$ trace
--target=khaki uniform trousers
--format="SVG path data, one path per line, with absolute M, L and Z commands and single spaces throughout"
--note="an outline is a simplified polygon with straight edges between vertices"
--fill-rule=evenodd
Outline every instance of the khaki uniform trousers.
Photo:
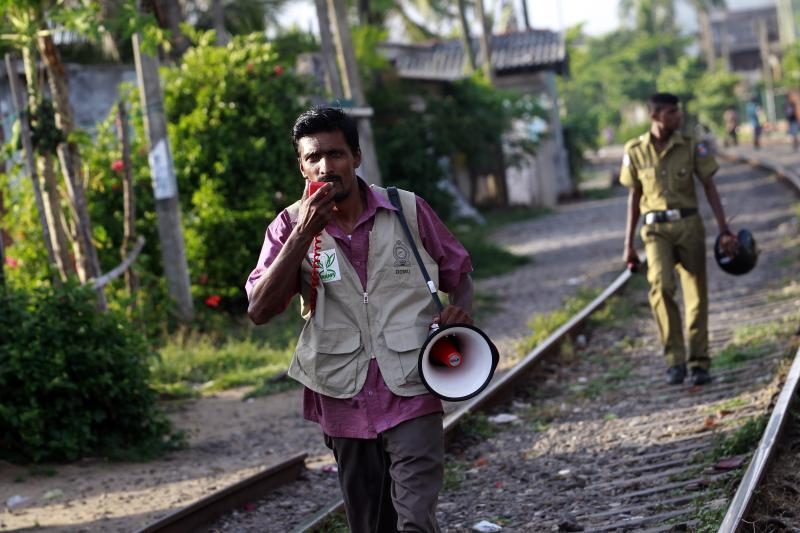
M 641 229 L 641 236 L 644 243 L 648 262 L 647 277 L 650 285 L 649 300 L 658 328 L 668 366 L 687 364 L 691 368 L 709 369 L 710 361 L 708 353 L 708 296 L 705 251 L 705 232 L 701 217 L 696 214 L 676 221 L 644 225 Z M 679 275 L 682 289 L 689 349 L 688 360 L 679 310 L 675 297 L 676 288 L 675 269 Z
M 377 439 L 336 438 L 325 435 L 325 443 L 333 451 L 337 462 L 347 518 L 351 533 L 389 533 L 398 532 L 439 533 L 435 515 L 438 498 L 444 479 L 444 443 L 442 413 L 435 413 L 406 421 L 378 435 Z

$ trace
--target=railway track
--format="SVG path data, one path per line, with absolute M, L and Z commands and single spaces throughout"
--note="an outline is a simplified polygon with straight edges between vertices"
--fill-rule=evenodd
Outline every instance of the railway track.
M 800 375 L 800 353 L 790 352 L 790 338 L 798 327 L 800 287 L 780 285 L 788 270 L 775 267 L 797 241 L 792 246 L 776 238 L 764 243 L 762 265 L 768 259 L 772 283 L 744 282 L 719 294 L 712 286 L 712 338 L 715 381 L 704 387 L 663 385 L 663 367 L 640 279 L 621 296 L 614 297 L 633 278 L 624 271 L 606 290 L 476 398 L 449 411 L 446 421 L 448 445 L 448 474 L 440 505 L 440 520 L 446 531 L 470 531 L 481 519 L 511 531 L 714 531 L 721 522 L 723 531 L 734 531 L 750 511 L 755 493 L 779 441 Z M 335 476 L 310 467 L 283 478 L 289 482 L 265 495 L 265 488 L 244 482 L 227 490 L 230 503 L 240 510 L 212 523 L 212 518 L 231 506 L 216 501 L 213 512 L 200 503 L 141 531 L 188 531 L 204 523 L 210 531 L 337 531 L 343 528 Z M 294 520 L 277 521 L 269 510 L 277 506 L 295 508 Z M 206 514 L 189 529 L 168 529 L 200 512 Z M 507 424 L 490 423 L 497 414 L 507 414 Z M 241 506 L 265 497 L 260 503 Z M 715 282 L 724 286 L 729 278 Z

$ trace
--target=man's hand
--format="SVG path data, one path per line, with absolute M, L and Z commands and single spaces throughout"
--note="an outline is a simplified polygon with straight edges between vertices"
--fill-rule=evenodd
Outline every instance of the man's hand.
M 313 236 L 319 234 L 327 225 L 333 216 L 333 210 L 334 206 L 333 195 L 329 194 L 333 188 L 333 183 L 326 183 L 314 194 L 308 197 L 308 186 L 304 189 L 297 222 L 297 229 L 307 235 Z
M 452 305 L 447 305 L 440 314 L 435 316 L 433 322 L 443 326 L 450 324 L 465 324 L 472 325 L 473 321 L 470 315 L 460 307 Z
M 739 245 L 737 237 L 729 231 L 725 231 L 721 235 L 719 244 L 722 252 L 728 257 L 732 257 L 736 254 Z
M 625 263 L 627 268 L 632 269 L 639 265 L 640 261 L 637 253 L 635 249 L 631 244 L 625 247 L 623 255 L 623 260 Z

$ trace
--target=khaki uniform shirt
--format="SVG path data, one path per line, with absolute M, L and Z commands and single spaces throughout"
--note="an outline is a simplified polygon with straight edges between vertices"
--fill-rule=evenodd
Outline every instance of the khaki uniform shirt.
M 620 182 L 629 188 L 640 187 L 642 191 L 640 206 L 641 213 L 681 208 L 697 208 L 698 204 L 692 177 L 696 176 L 704 185 L 710 180 L 719 167 L 707 143 L 695 139 L 676 130 L 661 153 L 657 153 L 649 132 L 626 143 L 620 177 Z

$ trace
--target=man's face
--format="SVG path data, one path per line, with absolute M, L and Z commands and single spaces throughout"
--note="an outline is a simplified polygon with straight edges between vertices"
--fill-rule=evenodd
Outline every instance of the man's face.
M 349 197 L 353 190 L 357 190 L 357 179 L 355 170 L 360 165 L 361 157 L 361 152 L 354 154 L 347 143 L 342 132 L 338 131 L 321 132 L 300 138 L 298 142 L 298 158 L 300 170 L 304 178 L 313 181 L 333 182 L 334 201 L 340 202 Z
M 667 130 L 672 131 L 677 130 L 681 127 L 682 121 L 682 113 L 680 107 L 677 105 L 664 104 L 651 115 L 652 120 Z

